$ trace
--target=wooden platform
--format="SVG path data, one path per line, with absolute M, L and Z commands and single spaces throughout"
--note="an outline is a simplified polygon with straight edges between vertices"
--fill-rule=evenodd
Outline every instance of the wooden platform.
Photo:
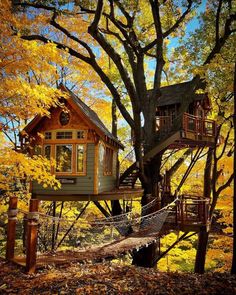
M 143 192 L 143 189 L 137 188 L 131 189 L 133 188 L 123 188 L 121 189 L 116 189 L 109 191 L 105 191 L 99 194 L 70 194 L 66 195 L 65 193 L 58 191 L 48 194 L 39 193 L 34 195 L 35 198 L 40 200 L 51 201 L 89 201 L 110 200 L 117 200 L 121 199 L 126 200 L 137 198 L 142 196 Z

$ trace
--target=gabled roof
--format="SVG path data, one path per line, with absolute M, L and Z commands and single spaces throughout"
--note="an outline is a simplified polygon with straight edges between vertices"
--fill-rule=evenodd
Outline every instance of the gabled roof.
M 156 105 L 160 107 L 164 106 L 176 104 L 181 104 L 182 100 L 183 100 L 186 93 L 189 89 L 190 85 L 192 81 L 187 81 L 189 82 L 185 82 L 177 84 L 161 87 L 161 95 L 158 99 L 158 104 Z M 201 101 L 205 99 L 206 99 L 206 94 L 197 94 L 195 93 L 193 97 L 194 102 L 195 101 Z M 151 94 L 153 90 L 149 90 L 150 95 Z
M 99 118 L 95 112 L 89 107 L 77 96 L 63 84 L 62 83 L 59 87 L 61 90 L 67 92 L 69 95 L 69 97 L 79 109 L 82 113 L 88 122 L 90 122 L 93 127 L 94 125 L 94 129 L 98 131 L 106 137 L 110 139 L 116 143 L 119 147 L 123 149 L 124 147 L 118 139 L 110 132 Z M 39 115 L 34 116 L 36 117 L 23 129 L 28 133 L 32 131 L 39 122 L 44 118 Z
M 102 133 L 117 143 L 123 148 L 124 148 L 120 141 L 108 130 L 104 124 L 100 119 L 96 113 L 88 106 L 77 96 L 70 90 L 64 85 L 61 84 L 60 87 L 63 91 L 67 91 L 72 99 L 75 103 L 80 109 L 87 118 L 102 131 Z

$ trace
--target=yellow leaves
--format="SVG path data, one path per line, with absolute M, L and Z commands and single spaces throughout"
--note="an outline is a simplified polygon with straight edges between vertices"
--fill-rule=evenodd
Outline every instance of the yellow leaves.
M 51 174 L 51 164 L 53 163 L 41 156 L 35 156 L 31 158 L 24 154 L 22 154 L 8 148 L 0 147 L 0 189 L 6 190 L 10 190 L 14 188 L 15 183 L 21 180 L 36 181 L 44 185 L 56 188 L 57 189 L 61 187 L 60 183 L 56 180 L 55 175 Z
M 5 78 L 1 83 L 0 96 L 0 114 L 13 114 L 19 118 L 25 120 L 30 118 L 36 114 L 42 115 L 49 115 L 48 110 L 51 106 L 56 106 L 58 103 L 58 98 L 66 96 L 60 90 L 49 87 L 45 85 L 36 85 L 32 83 L 28 83 L 20 78 L 13 79 L 9 78 Z

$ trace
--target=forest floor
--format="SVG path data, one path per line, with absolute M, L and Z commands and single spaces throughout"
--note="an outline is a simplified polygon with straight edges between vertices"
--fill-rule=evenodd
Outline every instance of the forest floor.
M 168 272 L 158 272 L 157 270 L 141 268 L 133 266 L 123 266 L 109 262 L 92 264 L 69 263 L 59 267 L 49 267 L 38 270 L 36 274 L 30 275 L 25 274 L 21 268 L 0 258 L 0 294 L 41 294 L 71 294 L 90 294 L 94 295 L 99 294 L 128 294 L 137 295 L 148 294 L 153 295 L 157 294 L 168 295 L 201 295 L 205 294 L 218 295 L 218 294 L 231 295 L 236 294 L 236 276 L 232 276 L 227 273 L 208 273 L 204 275 L 198 275 L 190 273 Z

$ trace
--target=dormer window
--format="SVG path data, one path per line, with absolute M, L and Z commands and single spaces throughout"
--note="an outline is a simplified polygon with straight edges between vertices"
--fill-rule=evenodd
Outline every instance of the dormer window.
M 59 120 L 61 125 L 64 126 L 68 124 L 70 119 L 70 116 L 68 112 L 62 111 L 60 114 Z

